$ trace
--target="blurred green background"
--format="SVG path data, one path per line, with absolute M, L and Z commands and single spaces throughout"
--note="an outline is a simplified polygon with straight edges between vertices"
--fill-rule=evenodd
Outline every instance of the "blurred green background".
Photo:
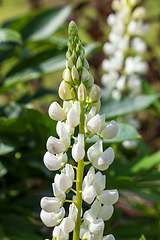
M 0 0 L 0 7 L 0 130 L 0 240 L 40 240 L 51 237 L 52 229 L 45 227 L 39 219 L 40 208 L 39 203 L 42 196 L 52 196 L 51 184 L 55 174 L 47 170 L 43 163 L 43 156 L 46 150 L 45 143 L 50 134 L 56 136 L 55 127 L 57 123 L 50 119 L 47 114 L 48 106 L 55 100 L 61 103 L 57 93 L 58 86 L 62 79 L 62 72 L 65 67 L 65 55 L 67 48 L 67 30 L 68 24 L 72 19 L 77 23 L 80 36 L 85 47 L 87 56 L 90 66 L 90 70 L 97 84 L 101 86 L 101 77 L 103 73 L 101 66 L 102 61 L 105 57 L 103 53 L 103 45 L 107 40 L 110 29 L 106 23 L 106 18 L 111 12 L 111 1 L 105 0 L 82 1 L 26 0 Z M 148 47 L 146 58 L 149 63 L 149 70 L 146 79 L 142 79 L 143 85 L 143 96 L 122 99 L 121 101 L 110 99 L 103 103 L 101 111 L 106 113 L 107 120 L 114 119 L 118 116 L 124 116 L 130 113 L 135 113 L 137 118 L 141 123 L 140 132 L 124 123 L 120 123 L 120 135 L 113 141 L 107 141 L 103 144 L 107 147 L 111 145 L 116 151 L 116 159 L 107 173 L 107 189 L 117 188 L 120 193 L 120 199 L 116 205 L 113 217 L 106 223 L 105 234 L 113 233 L 117 240 L 138 240 L 144 234 L 146 240 L 160 240 L 160 117 L 160 103 L 159 98 L 160 84 L 160 0 L 145 0 L 140 2 L 146 9 L 147 13 L 146 20 L 151 28 L 145 37 Z M 133 139 L 138 138 L 138 147 L 133 150 L 124 149 L 121 142 L 126 139 Z M 88 146 L 92 143 L 88 142 Z

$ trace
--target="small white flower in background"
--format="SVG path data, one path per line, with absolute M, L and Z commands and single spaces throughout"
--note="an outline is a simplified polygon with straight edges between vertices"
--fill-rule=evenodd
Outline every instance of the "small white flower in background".
M 102 240 L 115 240 L 114 236 L 111 234 L 108 235 L 103 237 Z
M 56 173 L 52 184 L 53 192 L 53 197 L 44 196 L 39 203 L 42 209 L 40 216 L 43 223 L 48 227 L 54 227 L 52 236 L 54 240 L 69 240 L 69 233 L 73 232 L 73 238 L 78 240 L 79 236 L 83 240 L 102 240 L 105 222 L 112 216 L 114 209 L 112 205 L 118 200 L 118 190 L 105 190 L 106 180 L 106 176 L 99 172 L 106 170 L 114 160 L 115 155 L 113 149 L 109 147 L 103 151 L 102 141 L 98 141 L 91 146 L 88 150 L 85 150 L 85 145 L 86 139 L 95 135 L 99 136 L 99 138 L 112 139 L 118 134 L 118 124 L 114 121 L 105 124 L 105 114 L 100 115 L 98 114 L 101 104 L 101 90 L 99 86 L 94 83 L 94 78 L 89 72 L 89 65 L 85 57 L 85 52 L 80 40 L 76 24 L 72 21 L 69 26 L 69 35 L 68 50 L 66 54 L 66 67 L 62 75 L 63 80 L 59 87 L 59 95 L 63 102 L 63 108 L 57 102 L 53 102 L 50 106 L 48 111 L 49 115 L 53 120 L 57 121 L 56 130 L 58 138 L 51 136 L 48 138 L 46 146 L 48 151 L 44 154 L 43 161 L 46 167 L 51 171 L 55 171 L 59 170 L 60 172 Z M 122 69 L 123 57 L 123 51 L 128 43 L 128 39 L 126 35 L 121 41 L 120 36 L 124 30 L 124 24 L 118 21 L 128 16 L 128 8 L 116 19 L 113 13 L 110 17 L 110 25 L 114 25 L 114 21 L 118 24 L 110 36 L 112 42 L 104 47 L 105 51 L 111 54 L 119 45 L 119 50 L 115 53 L 110 62 L 104 62 L 104 68 L 110 69 L 110 72 L 104 76 L 104 84 L 110 84 L 110 77 L 115 82 L 111 85 L 110 91 L 115 88 L 117 80 L 119 80 L 118 87 L 120 90 L 124 88 L 124 82 L 116 71 Z M 83 213 L 82 203 L 83 201 L 91 205 L 89 209 Z M 84 178 L 83 179 L 85 165 L 92 164 Z M 65 211 L 63 204 L 69 202 L 69 210 Z M 71 150 L 71 156 L 69 160 L 66 153 Z M 113 235 L 109 235 L 104 237 L 109 240 L 114 240 L 114 238 L 108 237 Z M 72 200 L 67 199 L 68 195 Z M 75 98 L 78 97 L 78 102 Z

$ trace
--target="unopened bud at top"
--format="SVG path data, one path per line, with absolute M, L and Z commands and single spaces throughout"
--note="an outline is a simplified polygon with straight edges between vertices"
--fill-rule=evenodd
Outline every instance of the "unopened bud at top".
M 59 88 L 59 92 L 58 90 L 60 98 L 63 100 L 68 101 L 66 100 L 71 100 L 73 97 L 71 91 L 69 87 L 65 82 L 64 80 L 63 80 L 60 85 Z
M 78 89 L 78 99 L 81 101 L 85 101 L 86 99 L 86 88 L 84 84 L 82 83 L 81 83 Z
M 99 100 L 101 97 L 101 90 L 99 86 L 95 84 L 94 83 L 91 87 L 89 95 L 89 102 L 95 102 L 99 101 Z

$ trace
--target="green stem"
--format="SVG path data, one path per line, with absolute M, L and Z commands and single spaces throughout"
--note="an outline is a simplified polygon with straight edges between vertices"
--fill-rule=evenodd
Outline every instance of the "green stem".
M 75 228 L 73 234 L 73 240 L 78 240 L 79 238 L 80 229 L 81 221 L 81 217 L 82 199 L 81 193 L 82 191 L 82 182 L 83 178 L 84 164 L 84 159 L 83 159 L 78 162 L 77 176 L 76 189 L 77 193 L 76 198 L 76 205 L 78 210 L 77 219 L 75 226 Z M 80 106 L 80 120 L 79 129 L 79 133 L 84 134 L 84 113 L 85 109 L 84 106 L 84 102 L 80 101 L 79 100 Z M 84 138 L 84 149 L 85 147 L 85 136 Z

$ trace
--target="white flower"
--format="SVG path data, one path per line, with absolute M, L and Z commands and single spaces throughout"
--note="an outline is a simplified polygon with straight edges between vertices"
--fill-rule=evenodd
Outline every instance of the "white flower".
M 104 222 L 102 218 L 96 220 L 95 221 L 90 223 L 88 227 L 89 231 L 95 235 L 95 236 L 99 236 L 101 233 L 102 235 L 102 233 L 104 229 Z
M 47 141 L 47 142 L 46 146 L 48 151 L 53 154 L 58 154 L 64 152 L 66 150 L 66 146 L 58 139 L 52 136 L 50 136 Z
M 126 140 L 122 142 L 123 147 L 127 149 L 135 149 L 137 146 L 137 141 L 135 140 Z
M 101 134 L 101 136 L 105 139 L 110 139 L 115 138 L 118 133 L 118 124 L 113 120 L 109 122 L 102 131 Z
M 74 170 L 71 164 L 67 164 L 66 163 L 65 168 L 60 172 L 63 173 L 72 180 L 73 183 L 74 180 L 74 175 L 75 177 Z
M 67 116 L 67 120 L 70 126 L 74 128 L 75 127 L 79 124 L 80 118 L 79 116 L 73 108 L 71 108 L 68 112 Z
M 54 195 L 54 196 L 60 200 L 61 201 L 63 201 L 65 199 L 66 195 L 65 194 L 56 183 L 54 183 L 52 184 Z
M 105 190 L 98 195 L 98 200 L 103 204 L 108 206 L 112 205 L 118 201 L 119 195 L 117 190 L 115 189 L 113 190 Z
M 78 210 L 74 203 L 72 203 L 71 205 L 70 203 L 69 210 L 69 216 L 68 216 L 72 221 L 76 222 L 77 218 Z
M 58 210 L 60 208 L 61 204 L 59 200 L 57 198 L 53 197 L 43 197 L 41 200 L 40 204 L 42 209 L 46 212 L 54 212 Z
M 64 120 L 66 117 L 65 113 L 63 109 L 61 107 L 57 102 L 53 102 L 50 106 L 48 111 L 49 115 L 53 120 L 60 121 Z
M 60 85 L 59 88 L 58 92 L 61 99 L 66 101 L 67 100 L 71 100 L 72 98 L 72 96 L 71 91 L 69 87 L 65 82 L 64 80 L 63 80 Z
M 109 26 L 113 26 L 116 22 L 116 18 L 115 14 L 111 13 L 111 15 L 110 13 L 107 19 L 107 22 Z
M 102 141 L 98 141 L 100 142 L 97 142 L 90 147 L 87 152 L 87 154 L 89 161 L 91 161 L 92 164 L 93 162 L 93 161 L 103 153 L 103 148 Z
M 85 151 L 83 147 L 78 143 L 76 144 L 74 144 L 72 150 L 72 155 L 73 159 L 77 162 L 84 158 L 85 155 Z
M 111 217 L 113 213 L 114 209 L 112 205 L 110 206 L 103 205 L 101 208 L 101 209 L 98 214 L 98 218 L 102 218 L 105 222 L 106 221 L 111 218 Z
M 60 122 L 60 120 L 57 124 L 56 129 L 57 133 L 60 138 L 60 141 L 67 147 L 65 148 L 69 147 L 70 143 L 70 136 L 68 132 L 67 132 L 65 128 L 65 124 L 64 122 Z
M 103 237 L 102 240 L 115 240 L 114 236 L 111 234 L 108 235 Z
M 96 196 L 96 190 L 95 189 L 92 185 L 86 188 L 84 188 L 84 190 L 82 192 L 82 199 L 89 204 L 91 204 L 95 198 Z
M 95 102 L 99 101 L 99 100 L 101 97 L 101 89 L 98 85 L 94 84 L 93 84 L 90 89 L 89 96 L 89 102 Z
M 143 6 L 139 6 L 135 8 L 132 14 L 133 18 L 138 19 L 143 19 L 145 17 L 146 13 L 145 8 Z
M 54 171 L 59 170 L 61 167 L 61 163 L 57 158 L 56 156 L 47 151 L 44 156 L 43 160 L 45 165 L 49 170 Z
M 59 187 L 61 191 L 64 191 L 68 189 L 72 186 L 72 180 L 63 173 L 59 174 L 61 175 L 57 174 L 55 176 L 54 181 Z
M 99 157 L 94 160 L 93 165 L 96 168 L 102 171 L 106 170 L 113 161 L 115 156 L 113 148 L 110 147 L 104 151 Z
M 101 174 L 101 172 L 97 172 L 95 175 L 95 179 L 93 183 L 93 187 L 95 188 L 97 194 L 98 194 L 104 190 L 105 189 L 106 177 L 106 176 Z
M 68 217 L 67 217 L 63 219 L 60 225 L 62 229 L 63 229 L 65 233 L 69 233 L 73 231 L 75 227 L 75 222 L 73 221 Z
M 82 189 L 87 188 L 92 185 L 92 184 L 95 179 L 95 171 L 94 167 L 91 166 L 88 172 L 87 173 L 87 174 L 84 178 L 82 185 Z
M 114 53 L 116 49 L 115 45 L 111 43 L 107 42 L 106 42 L 103 47 L 103 50 L 106 55 L 110 55 Z
M 95 134 L 93 133 L 98 133 L 100 131 L 101 127 L 101 118 L 99 114 L 97 114 L 97 115 L 93 117 L 93 118 L 88 121 L 87 126 L 88 130 L 92 133 Z
M 46 226 L 51 227 L 55 227 L 53 226 L 57 225 L 58 222 L 56 218 L 54 217 L 53 213 L 51 213 L 45 212 L 42 208 L 40 215 L 40 217 L 42 221 Z
M 131 46 L 135 49 L 136 52 L 141 54 L 142 53 L 146 52 L 147 48 L 147 47 L 146 43 L 139 38 L 138 37 L 134 37 L 136 38 L 133 38 L 131 42 Z
M 63 109 L 66 114 L 68 113 L 68 112 L 72 107 L 72 105 L 71 101 L 63 101 Z
M 62 75 L 63 79 L 68 83 L 72 83 L 71 73 L 69 69 L 67 68 L 63 71 Z
M 55 236 L 57 240 L 68 240 L 68 234 L 66 234 L 62 228 L 60 227 L 62 226 L 56 226 L 53 231 L 53 239 Z
M 84 84 L 82 83 L 81 83 L 78 89 L 78 98 L 81 102 L 82 101 L 86 100 L 86 88 Z

